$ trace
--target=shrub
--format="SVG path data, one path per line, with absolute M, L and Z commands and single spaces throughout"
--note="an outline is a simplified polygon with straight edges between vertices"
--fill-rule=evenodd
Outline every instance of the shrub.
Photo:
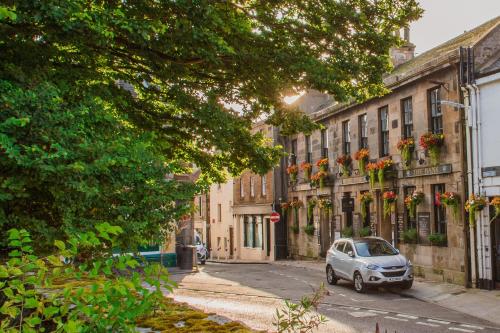
M 405 243 L 416 243 L 418 238 L 417 230 L 414 227 L 403 232 L 402 236 Z
M 343 237 L 347 237 L 348 238 L 353 236 L 353 228 L 348 226 L 342 229 L 341 234 Z
M 369 226 L 365 226 L 367 227 L 362 228 L 359 232 L 360 237 L 366 237 L 371 235 L 371 228 Z
M 438 233 L 434 233 L 429 235 L 428 238 L 432 245 L 441 246 L 445 246 L 447 243 L 447 239 L 446 235 Z
M 93 259 L 87 262 L 77 262 L 78 255 L 83 247 L 87 253 L 89 248 L 100 248 L 102 243 L 113 244 L 113 238 L 122 233 L 122 229 L 105 223 L 97 226 L 97 232 L 83 233 L 69 239 L 67 243 L 55 241 L 55 253 L 45 257 L 39 257 L 33 252 L 30 234 L 25 230 L 12 229 L 8 231 L 8 244 L 11 249 L 9 255 L 10 259 L 0 266 L 0 298 L 2 302 L 0 316 L 0 332 L 31 332 L 44 331 L 89 332 L 134 331 L 137 318 L 150 312 L 159 305 L 163 297 L 160 285 L 172 291 L 172 284 L 168 279 L 166 272 L 160 265 L 149 265 L 139 268 L 140 263 L 130 255 L 121 255 L 113 257 L 111 253 L 105 253 L 98 259 Z M 150 291 L 145 283 L 152 287 Z

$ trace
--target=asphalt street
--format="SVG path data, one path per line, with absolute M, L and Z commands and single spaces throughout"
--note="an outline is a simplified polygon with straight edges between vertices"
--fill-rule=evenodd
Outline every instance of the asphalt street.
M 381 289 L 371 289 L 365 294 L 357 294 L 350 283 L 341 281 L 335 286 L 328 285 L 324 276 L 321 272 L 304 268 L 270 264 L 222 264 L 208 263 L 197 273 L 172 275 L 172 278 L 179 284 L 173 296 L 176 300 L 188 303 L 195 307 L 240 321 L 255 329 L 269 331 L 273 331 L 273 317 L 277 308 L 282 308 L 284 299 L 297 300 L 305 295 L 310 294 L 324 282 L 329 292 L 317 310 L 328 318 L 328 323 L 321 328 L 321 332 L 374 332 L 377 322 L 381 333 L 446 332 L 464 332 L 468 333 L 481 332 L 500 332 L 500 327 L 487 321 L 433 304 L 399 295 L 397 288 L 391 290 Z

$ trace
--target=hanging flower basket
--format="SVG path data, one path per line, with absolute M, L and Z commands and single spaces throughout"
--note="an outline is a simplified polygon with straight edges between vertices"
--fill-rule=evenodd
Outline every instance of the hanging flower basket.
M 329 212 L 332 212 L 333 206 L 333 204 L 331 200 L 327 198 L 320 198 L 318 201 L 318 206 L 321 210 L 325 209 Z
M 311 172 L 312 168 L 312 164 L 307 162 L 302 162 L 300 166 L 300 171 L 301 169 L 304 173 L 304 177 L 306 181 L 310 181 Z
M 500 196 L 496 196 L 491 199 L 490 204 L 491 205 L 494 207 L 495 214 L 491 220 L 493 220 L 500 216 Z
M 368 171 L 370 187 L 373 190 L 375 186 L 375 182 L 377 181 L 377 173 L 378 167 L 376 163 L 368 163 L 366 166 L 366 170 Z
M 372 201 L 373 203 L 373 197 L 372 193 L 368 192 L 365 192 L 360 194 L 360 197 L 361 215 L 364 221 L 365 217 L 366 219 L 367 212 L 367 208 Z
M 345 177 L 349 176 L 351 164 L 352 164 L 352 159 L 350 155 L 342 155 L 338 157 L 336 161 L 339 166 L 340 166 L 342 171 L 342 175 Z
M 397 200 L 397 196 L 394 191 L 387 191 L 383 193 L 383 203 L 384 217 L 388 216 L 389 215 L 393 209 L 394 204 Z
M 319 170 L 321 171 L 319 171 L 311 177 L 311 186 L 318 186 L 319 184 L 320 189 L 324 189 L 325 179 L 328 175 L 325 171 Z
M 419 143 L 421 147 L 428 151 L 431 162 L 433 166 L 437 165 L 439 161 L 440 150 L 444 143 L 444 134 L 426 133 L 420 137 L 420 141 Z
M 369 150 L 365 148 L 363 148 L 356 152 L 354 156 L 354 159 L 358 161 L 358 166 L 360 174 L 360 175 L 365 176 L 366 172 L 366 164 L 368 163 L 369 157 Z
M 314 234 L 315 228 L 313 224 L 307 224 L 303 229 L 306 234 L 310 236 L 314 236 Z
M 290 165 L 286 170 L 288 175 L 290 176 L 290 180 L 293 184 L 294 183 L 297 181 L 298 168 L 297 165 Z
M 480 212 L 481 211 L 485 208 L 487 204 L 487 200 L 483 197 L 477 195 L 471 194 L 469 198 L 470 199 L 466 201 L 465 205 L 465 209 L 469 214 L 469 223 L 472 228 L 475 224 L 476 218 L 475 219 L 476 212 Z
M 307 207 L 307 212 L 308 220 L 311 221 L 314 213 L 314 208 L 316 207 L 317 203 L 317 199 L 313 198 L 312 198 L 308 200 Z
M 281 204 L 281 210 L 283 211 L 287 211 L 291 208 L 290 203 L 286 202 L 285 202 Z
M 458 214 L 459 198 L 457 194 L 453 192 L 446 192 L 442 194 L 441 195 L 440 201 L 445 207 L 453 209 L 452 210 L 452 212 L 455 219 L 456 219 Z
M 405 170 L 408 169 L 411 163 L 411 155 L 415 147 L 415 141 L 413 137 L 408 137 L 410 138 L 402 139 L 400 140 L 397 145 L 397 149 L 400 151 L 402 162 L 403 167 Z
M 393 160 L 391 159 L 386 159 L 379 161 L 377 164 L 378 174 L 377 172 L 378 179 L 378 183 L 379 181 L 381 191 L 383 191 L 384 187 L 384 182 L 387 175 L 388 171 L 392 169 L 393 164 Z
M 329 164 L 328 158 L 325 158 L 321 159 L 316 162 L 316 166 L 322 171 L 327 172 L 328 170 L 328 162 Z
M 407 195 L 404 201 L 404 202 L 408 210 L 409 215 L 411 218 L 415 218 L 416 214 L 416 210 L 417 206 L 421 204 L 424 200 L 424 193 L 417 191 L 412 192 L 414 193 Z
M 297 199 L 293 199 L 290 203 L 290 207 L 293 208 L 294 212 L 294 224 L 292 227 L 292 231 L 294 231 L 294 233 L 298 233 L 299 231 L 299 209 L 304 206 L 303 205 L 302 201 L 301 201 Z

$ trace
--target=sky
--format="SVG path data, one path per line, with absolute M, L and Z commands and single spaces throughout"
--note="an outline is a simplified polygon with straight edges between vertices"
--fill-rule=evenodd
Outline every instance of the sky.
M 422 18 L 410 25 L 410 41 L 416 45 L 415 55 L 417 55 L 451 39 L 487 21 L 500 15 L 500 0 L 419 0 L 420 5 L 425 11 Z

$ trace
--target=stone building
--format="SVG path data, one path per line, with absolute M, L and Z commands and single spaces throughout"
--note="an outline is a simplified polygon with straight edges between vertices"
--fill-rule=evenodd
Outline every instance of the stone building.
M 202 242 L 206 244 L 207 248 L 211 248 L 210 227 L 210 219 L 209 221 L 210 213 L 210 206 L 209 197 L 208 193 L 202 193 L 195 196 L 193 202 L 195 207 L 195 211 L 193 215 L 194 226 L 194 230 L 200 235 Z
M 328 158 L 327 176 L 322 178 L 323 187 L 311 183 L 300 170 L 296 183 L 289 180 L 288 199 L 303 202 L 303 208 L 293 209 L 288 220 L 289 228 L 299 232 L 289 235 L 289 252 L 294 257 L 316 257 L 324 255 L 332 241 L 343 233 L 357 235 L 367 232 L 384 238 L 399 248 L 413 263 L 417 274 L 430 278 L 461 284 L 469 280 L 468 229 L 462 207 L 466 194 L 466 154 L 464 145 L 463 110 L 454 106 L 453 102 L 461 104 L 462 97 L 459 81 L 459 47 L 473 46 L 479 49 L 496 33 L 499 19 L 494 19 L 414 58 L 408 52 L 414 50 L 409 41 L 398 53 L 397 49 L 390 52 L 396 62 L 405 59 L 383 80 L 390 93 L 363 103 L 334 103 L 320 106 L 309 114 L 312 119 L 325 127 L 307 136 L 300 134 L 289 138 L 287 148 L 291 157 L 289 163 L 299 166 L 304 162 L 312 163 L 312 175 L 320 171 L 315 164 L 322 159 Z M 354 156 L 362 147 L 369 150 L 369 163 L 391 159 L 394 164 L 385 172 L 383 189 L 378 181 L 372 189 L 368 176 L 363 175 Z M 437 134 L 431 139 L 444 135 L 439 157 L 432 161 L 432 149 L 425 149 L 419 145 L 420 138 L 427 133 Z M 414 149 L 410 149 L 409 160 L 404 163 L 397 143 L 411 137 L 414 141 Z M 415 192 L 423 194 L 421 201 L 413 215 L 404 203 L 406 196 Z M 444 205 L 442 195 L 446 192 L 453 192 L 461 201 L 456 211 Z M 362 216 L 360 196 L 369 192 L 374 200 L 365 206 L 366 215 Z M 384 207 L 383 193 L 391 191 L 396 195 L 396 203 Z M 353 161 L 344 171 L 336 161 L 340 156 L 350 156 Z M 333 209 L 320 209 L 318 202 L 329 198 L 333 203 Z M 298 212 L 298 228 L 295 227 L 294 212 Z M 309 202 L 317 203 L 312 209 L 307 207 Z
M 210 245 L 208 248 L 212 259 L 230 259 L 234 258 L 235 241 L 234 234 L 233 213 L 232 209 L 233 203 L 233 180 L 229 179 L 225 184 L 215 184 L 211 185 L 209 195 L 210 196 L 209 203 L 209 216 L 210 222 L 207 228 L 210 234 L 208 238 L 210 241 Z

